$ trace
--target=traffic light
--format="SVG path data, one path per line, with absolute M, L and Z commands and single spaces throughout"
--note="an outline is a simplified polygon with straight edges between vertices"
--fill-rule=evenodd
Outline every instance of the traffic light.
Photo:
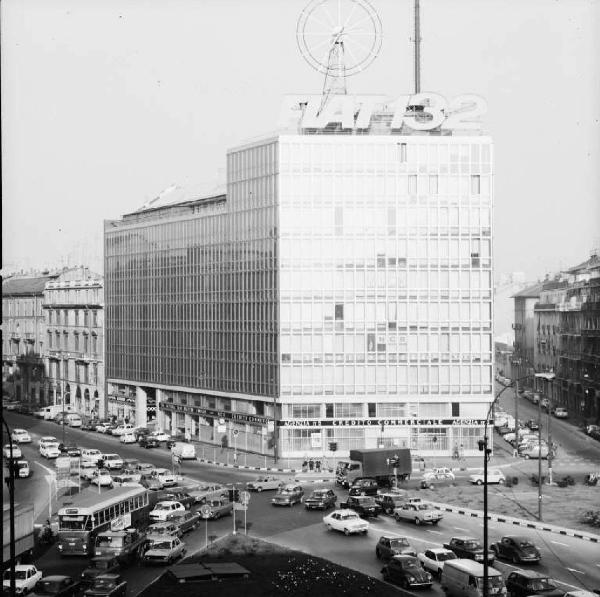
M 104 468 L 104 459 L 100 458 L 99 458 L 96 463 L 97 468 L 100 469 Z
M 332 453 L 333 452 L 337 451 L 337 442 L 331 441 L 333 442 L 329 442 L 329 449 Z
M 229 501 L 232 502 L 239 502 L 240 494 L 240 490 L 238 489 L 229 489 L 228 492 Z

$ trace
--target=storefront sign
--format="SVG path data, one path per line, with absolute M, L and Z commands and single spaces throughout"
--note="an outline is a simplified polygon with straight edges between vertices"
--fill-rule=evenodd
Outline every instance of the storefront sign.
M 456 426 L 477 427 L 485 425 L 485 420 L 473 419 L 468 418 L 460 419 L 414 419 L 410 418 L 394 419 L 387 419 L 323 419 L 319 420 L 299 419 L 278 421 L 278 425 L 289 427 L 325 427 L 348 426 L 403 426 Z
M 449 101 L 444 97 L 434 92 L 425 92 L 417 94 L 401 96 L 394 100 L 381 95 L 332 95 L 322 110 L 322 95 L 293 95 L 285 96 L 281 110 L 279 124 L 282 128 L 287 128 L 291 125 L 303 128 L 323 129 L 332 124 L 341 124 L 342 128 L 352 130 L 370 128 L 372 114 L 383 111 L 392 114 L 391 123 L 378 122 L 378 126 L 386 126 L 392 129 L 399 129 L 403 124 L 414 130 L 432 130 L 438 128 L 444 129 L 479 130 L 481 126 L 480 117 L 488 110 L 484 98 L 471 94 L 459 95 Z
M 221 411 L 194 406 L 163 402 L 159 406 L 163 410 L 203 416 L 210 416 L 222 420 L 231 420 L 239 422 L 250 423 L 268 424 L 269 420 L 265 417 L 249 414 Z

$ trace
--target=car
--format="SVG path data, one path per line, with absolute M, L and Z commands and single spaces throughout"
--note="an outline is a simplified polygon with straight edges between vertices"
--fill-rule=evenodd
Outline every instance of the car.
M 405 555 L 399 555 L 391 558 L 387 564 L 382 568 L 381 572 L 385 581 L 400 584 L 404 589 L 415 588 L 431 588 L 433 581 L 432 575 L 423 569 L 416 557 Z
M 195 503 L 195 498 L 190 495 L 186 492 L 176 489 L 169 489 L 171 490 L 166 490 L 160 493 L 158 497 L 159 501 L 176 501 L 184 505 L 185 508 L 188 509 Z
M 339 509 L 341 510 L 336 510 L 322 518 L 327 530 L 336 530 L 342 532 L 347 536 L 351 534 L 359 534 L 357 533 L 367 534 L 369 527 L 369 523 L 361 518 L 357 513 L 351 510 Z
M 525 422 L 525 425 L 532 431 L 538 431 L 540 427 L 540 426 L 537 420 L 533 419 L 530 419 Z
M 136 438 L 134 434 L 132 433 L 125 433 L 120 436 L 120 443 L 127 444 L 132 444 L 136 443 Z
M 220 518 L 226 515 L 232 515 L 233 511 L 233 504 L 226 495 L 215 499 L 208 500 L 204 503 L 210 508 L 207 518 L 215 520 Z
M 262 475 L 255 480 L 246 483 L 246 489 L 250 491 L 254 491 L 261 492 L 264 490 L 278 490 L 284 483 L 281 479 L 274 476 Z
M 563 597 L 565 591 L 557 587 L 546 575 L 530 570 L 520 570 L 510 572 L 506 578 L 506 584 L 507 594 L 513 597 L 527 597 L 535 595 L 543 595 L 547 597 Z
M 123 458 L 123 469 L 126 470 L 124 469 L 132 470 L 136 468 L 139 463 L 139 459 L 131 458 Z
M 183 533 L 175 521 L 171 520 L 151 524 L 147 529 L 146 534 L 147 539 L 156 540 L 160 540 L 166 537 L 180 537 Z
M 81 451 L 81 461 L 89 461 L 95 463 L 97 463 L 103 456 L 100 450 L 96 449 L 82 448 Z
M 117 475 L 112 476 L 113 481 L 113 485 L 119 487 L 135 487 L 141 485 L 140 481 L 139 476 L 136 476 L 124 474 Z
M 369 495 L 373 496 L 377 495 L 378 489 L 378 484 L 376 479 L 372 477 L 356 477 L 349 488 L 349 495 L 353 496 L 360 495 Z
M 90 480 L 93 472 L 97 470 L 97 467 L 95 463 L 90 461 L 85 461 L 81 460 L 79 464 L 79 475 L 80 479 Z
M 178 511 L 168 515 L 168 522 L 175 525 L 180 535 L 196 529 L 200 523 L 200 515 L 196 512 L 189 511 L 183 512 Z
M 14 458 L 12 459 L 22 458 L 22 452 L 17 443 L 13 441 L 14 442 L 4 445 L 3 450 L 3 456 L 5 459 Z
M 537 444 L 532 444 L 527 447 L 518 453 L 526 459 L 535 458 L 547 459 L 548 455 L 548 446 L 544 444 L 541 445 Z
M 171 451 L 174 456 L 178 456 L 182 460 L 196 460 L 196 453 L 194 445 L 188 442 L 182 441 L 174 441 L 170 440 L 167 444 Z
M 158 430 L 153 432 L 150 435 L 160 442 L 165 442 L 169 440 L 171 436 L 163 431 Z
M 84 592 L 84 596 L 121 597 L 125 597 L 127 590 L 127 582 L 119 574 L 113 573 L 105 573 L 99 575 L 95 578 L 91 587 Z
M 373 496 L 364 496 L 366 495 L 353 496 L 349 495 L 346 501 L 340 501 L 340 509 L 350 509 L 356 511 L 361 517 L 377 517 L 381 511 L 381 507 L 378 505 Z
M 12 441 L 19 444 L 26 443 L 31 443 L 32 439 L 27 430 L 23 429 L 15 428 L 12 432 L 11 437 Z
M 397 555 L 407 555 L 416 556 L 416 551 L 406 537 L 390 536 L 384 535 L 379 538 L 375 548 L 375 554 L 377 558 L 386 561 Z
M 44 443 L 59 443 L 58 439 L 53 436 L 42 436 L 38 441 L 38 448 L 41 448 Z
M 172 564 L 176 559 L 184 556 L 186 552 L 185 544 L 177 537 L 173 537 L 163 539 L 159 541 L 153 541 L 149 542 L 149 548 L 143 553 L 142 560 L 144 564 Z
M 138 483 L 147 489 L 153 491 L 158 491 L 163 489 L 163 486 L 159 479 L 148 475 L 141 475 Z
M 331 507 L 335 508 L 337 496 L 332 489 L 319 488 L 314 490 L 309 497 L 304 498 L 304 505 L 307 510 L 317 509 L 321 510 L 325 510 Z
M 406 499 L 406 492 L 403 491 L 402 493 L 397 493 L 387 492 L 375 495 L 375 500 L 379 505 L 383 513 L 390 515 L 392 515 L 395 508 L 398 507 L 404 503 Z
M 120 569 L 120 565 L 118 559 L 112 556 L 96 556 L 91 559 L 87 568 L 84 569 L 81 574 L 81 581 L 82 585 L 89 586 L 92 584 L 95 578 L 102 574 L 118 572 Z
M 120 531 L 115 531 L 107 530 L 100 532 L 96 535 L 94 547 L 94 555 L 99 556 L 110 556 L 115 557 L 123 564 L 128 564 L 132 563 L 140 552 L 146 540 L 146 533 L 133 527 L 130 527 Z
M 40 451 L 40 455 L 48 459 L 53 458 L 57 458 L 60 456 L 60 452 L 58 446 L 60 444 L 56 443 L 46 442 L 41 446 Z
M 95 431 L 99 433 L 106 433 L 106 431 L 111 422 L 107 421 L 98 421 L 95 427 Z
M 439 510 L 435 509 L 432 505 L 425 502 L 419 503 L 407 503 L 395 509 L 394 510 L 394 517 L 397 522 L 404 521 L 410 521 L 418 525 L 429 523 L 436 526 L 443 517 L 443 513 Z
M 178 511 L 185 512 L 185 507 L 181 503 L 174 501 L 158 501 L 155 506 L 153 510 L 149 512 L 149 518 L 154 522 L 162 521 L 166 521 L 171 513 Z
M 58 446 L 60 452 L 69 456 L 76 458 L 81 456 L 81 449 L 74 445 L 68 445 L 61 442 Z
M 110 470 L 121 469 L 123 465 L 123 460 L 118 454 L 110 453 L 108 454 L 102 454 L 102 459 L 106 468 Z
M 420 562 L 424 569 L 437 576 L 440 577 L 444 568 L 444 564 L 447 560 L 457 559 L 456 554 L 450 550 L 443 548 L 431 548 L 417 554 L 417 558 Z
M 177 485 L 177 479 L 175 475 L 169 470 L 165 468 L 157 468 L 149 475 L 160 481 L 163 487 L 172 487 Z
M 515 535 L 502 536 L 501 540 L 491 545 L 491 549 L 495 554 L 497 558 L 502 558 L 510 560 L 515 564 L 526 563 L 532 562 L 537 563 L 541 561 L 541 555 L 539 549 L 525 536 Z
M 468 536 L 456 536 L 451 538 L 449 542 L 443 544 L 443 547 L 452 551 L 456 554 L 458 558 L 470 559 L 479 562 L 483 562 L 485 558 L 483 545 L 481 543 L 478 539 Z M 493 564 L 495 557 L 495 553 L 489 549 L 487 555 L 487 560 L 490 565 Z
M 276 494 L 271 500 L 272 505 L 284 506 L 288 506 L 292 507 L 295 503 L 302 503 L 304 492 L 303 488 L 299 485 L 288 483 L 281 487 Z
M 115 427 L 110 433 L 114 436 L 119 436 L 126 434 L 131 434 L 133 433 L 135 429 L 133 425 L 129 424 L 120 424 Z
M 20 404 L 18 401 L 13 400 L 9 400 L 7 401 L 3 401 L 3 408 L 8 411 L 16 411 Z
M 28 478 L 31 474 L 31 470 L 29 464 L 27 460 L 20 459 L 16 461 L 16 471 L 15 478 Z
M 91 484 L 96 485 L 100 487 L 113 487 L 113 480 L 109 470 L 105 469 L 97 469 L 90 473 L 89 478 Z
M 42 572 L 37 569 L 35 565 L 29 564 L 25 565 L 15 565 L 15 587 L 17 595 L 25 595 L 31 591 L 39 580 L 42 578 Z M 3 591 L 10 589 L 11 579 L 11 569 L 6 569 L 3 574 Z
M 423 473 L 423 479 L 427 481 L 438 480 L 444 480 L 448 479 L 453 481 L 455 480 L 455 476 L 451 469 L 446 467 L 437 467 Z
M 148 428 L 142 427 L 138 427 L 133 432 L 136 437 L 136 441 L 137 439 L 139 442 L 140 437 L 150 434 L 150 430 Z
M 147 449 L 160 447 L 159 441 L 156 438 L 149 435 L 139 435 L 137 441 L 139 446 Z
M 557 418 L 564 418 L 564 419 L 568 418 L 568 412 L 566 408 L 562 407 L 555 407 L 552 414 Z
M 84 420 L 81 425 L 80 429 L 86 431 L 95 431 L 95 428 L 97 424 L 97 420 L 88 419 L 90 420 Z
M 140 474 L 145 475 L 149 475 L 155 470 L 155 466 L 153 464 L 144 462 L 140 462 L 134 467 Z
M 506 480 L 504 473 L 499 469 L 488 469 L 487 474 L 487 484 L 498 484 L 502 485 L 505 484 Z M 471 484 L 479 485 L 483 484 L 485 480 L 484 473 L 484 469 L 478 469 L 469 475 L 469 480 Z
M 116 423 L 110 423 L 105 426 L 104 434 L 109 435 L 113 435 L 113 431 L 117 429 L 120 425 Z
M 42 597 L 76 597 L 80 592 L 82 587 L 80 582 L 76 582 L 72 577 L 63 575 L 52 575 L 41 578 L 35 585 L 33 591 L 30 595 Z
M 219 499 L 220 497 L 228 495 L 228 489 L 223 485 L 215 483 L 203 483 L 187 489 L 187 493 L 194 498 L 196 504 L 202 504 L 213 499 Z

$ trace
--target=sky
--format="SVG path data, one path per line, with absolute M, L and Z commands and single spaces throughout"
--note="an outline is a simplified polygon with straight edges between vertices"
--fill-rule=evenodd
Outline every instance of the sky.
M 275 130 L 284 94 L 320 94 L 324 77 L 305 62 L 296 44 L 296 23 L 308 0 L 4 0 L 0 5 L 2 88 L 2 271 L 84 264 L 101 273 L 103 221 L 135 210 L 170 186 L 207 189 L 225 181 L 225 151 L 245 140 Z M 495 181 L 494 236 L 495 276 L 520 270 L 531 281 L 588 259 L 591 248 L 600 246 L 600 0 L 421 0 L 422 89 L 450 97 L 473 92 L 487 99 L 488 109 L 482 124 L 495 143 Z M 378 56 L 366 70 L 348 78 L 348 93 L 396 96 L 412 92 L 412 0 L 369 0 L 382 20 L 383 42 Z

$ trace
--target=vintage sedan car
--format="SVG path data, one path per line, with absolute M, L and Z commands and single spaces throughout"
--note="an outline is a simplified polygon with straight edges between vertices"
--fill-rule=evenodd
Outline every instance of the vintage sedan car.
M 107 430 L 110 425 L 110 421 L 98 421 L 95 428 L 95 431 L 99 433 L 106 433 Z
M 435 575 L 441 577 L 445 562 L 454 559 L 458 559 L 455 553 L 448 549 L 442 548 L 431 548 L 417 554 L 417 558 L 423 567 L 425 569 Z
M 58 447 L 58 442 L 53 443 L 51 442 L 45 442 L 40 448 L 40 455 L 47 459 L 54 458 L 58 458 L 60 455 L 60 451 Z
M 436 526 L 443 517 L 443 513 L 439 510 L 435 509 L 432 505 L 425 502 L 419 503 L 406 503 L 394 510 L 394 517 L 398 522 L 403 521 L 408 521 L 413 522 L 417 525 L 428 523 Z
M 440 480 L 444 479 L 455 480 L 455 476 L 451 469 L 446 467 L 437 467 L 423 473 L 423 479 L 428 481 L 433 480 Z
M 102 453 L 97 449 L 83 448 L 81 451 L 81 458 L 82 462 L 85 461 L 93 462 L 94 464 L 98 462 L 102 457 Z
M 89 586 L 93 583 L 94 579 L 100 575 L 110 573 L 114 573 L 119 571 L 121 567 L 117 558 L 112 556 L 96 556 L 91 559 L 87 568 L 85 568 L 81 574 L 81 581 L 82 585 Z
M 202 483 L 186 491 L 194 499 L 196 504 L 203 504 L 208 501 L 229 495 L 227 487 L 217 483 Z
M 504 484 L 506 480 L 505 476 L 501 469 L 488 469 L 487 474 L 487 480 L 488 484 Z M 479 469 L 470 474 L 469 479 L 470 483 L 477 485 L 482 485 L 484 482 L 484 469 Z
M 54 443 L 59 443 L 59 441 L 56 437 L 52 436 L 42 436 L 38 441 L 38 448 L 41 448 L 42 445 L 47 442 Z
M 565 419 L 568 418 L 568 412 L 566 408 L 564 407 L 555 407 L 552 413 L 556 418 L 561 418 Z
M 399 555 L 391 558 L 389 562 L 382 568 L 381 572 L 385 581 L 399 584 L 401 586 L 406 589 L 413 588 L 431 588 L 433 580 L 432 575 L 421 567 L 416 557 L 403 555 Z
M 501 540 L 492 544 L 490 548 L 495 553 L 497 558 L 502 558 L 510 560 L 516 564 L 531 562 L 538 563 L 541 559 L 541 555 L 539 549 L 526 536 L 514 535 L 509 535 L 501 538 Z
M 512 597 L 527 597 L 535 595 L 543 595 L 547 597 L 563 597 L 564 593 L 564 589 L 559 589 L 546 575 L 530 570 L 519 570 L 510 572 L 506 578 L 505 582 L 508 595 Z
M 132 433 L 125 433 L 120 436 L 119 442 L 125 444 L 133 444 L 137 442 L 135 435 Z
M 104 573 L 95 578 L 91 587 L 84 592 L 84 596 L 95 597 L 125 597 L 127 590 L 127 583 L 119 574 L 113 573 Z
M 379 494 L 375 496 L 375 500 L 379 505 L 384 513 L 390 515 L 394 513 L 394 509 L 402 505 L 406 500 L 406 492 L 402 491 L 402 493 L 396 493 L 388 492 Z
M 15 565 L 15 587 L 17 595 L 24 595 L 30 592 L 42 577 L 42 572 L 37 569 L 35 565 L 29 564 L 25 565 Z M 3 574 L 3 591 L 9 590 L 11 582 L 11 569 L 6 569 Z
M 178 511 L 168 515 L 168 522 L 174 524 L 178 528 L 180 535 L 189 531 L 196 529 L 200 522 L 200 516 L 197 512 L 193 512 L 188 510 L 189 511 L 182 512 Z
M 174 520 L 167 520 L 167 521 L 151 524 L 146 531 L 146 539 L 155 541 L 170 537 L 182 537 L 183 531 Z
M 155 478 L 161 483 L 162 487 L 172 487 L 177 485 L 177 480 L 175 475 L 169 470 L 165 468 L 157 468 L 149 475 Z
M 108 454 L 103 454 L 102 459 L 106 468 L 110 470 L 121 469 L 123 465 L 123 460 L 118 454 L 110 453 Z
M 72 577 L 63 575 L 50 575 L 43 578 L 37 582 L 33 590 L 32 596 L 47 597 L 76 597 L 80 592 L 82 587 L 80 583 L 75 581 Z
M 13 429 L 11 436 L 12 441 L 19 444 L 24 443 L 31 443 L 32 439 L 27 430 L 18 428 Z
M 173 513 L 178 511 L 181 512 L 185 511 L 185 507 L 181 503 L 174 501 L 160 501 L 155 505 L 153 510 L 149 514 L 150 520 L 155 522 L 168 520 L 168 516 Z
M 386 561 L 397 555 L 407 555 L 416 556 L 416 549 L 411 545 L 406 537 L 388 536 L 385 535 L 380 537 L 375 549 L 375 554 L 377 558 Z
M 158 491 L 163 489 L 163 485 L 157 478 L 147 475 L 141 475 L 139 480 L 139 484 L 149 490 L 154 491 Z
M 327 530 L 336 530 L 342 532 L 346 535 L 362 533 L 363 534 L 367 534 L 369 527 L 369 523 L 361 518 L 357 513 L 352 510 L 336 510 L 322 518 Z
M 148 449 L 152 448 L 156 448 L 160 446 L 160 442 L 156 438 L 149 435 L 140 435 L 137 440 L 139 446 Z
M 159 430 L 158 430 L 151 433 L 150 436 L 155 438 L 157 441 L 161 442 L 165 442 L 169 440 L 171 436 L 163 431 Z
M 288 506 L 292 507 L 295 503 L 301 503 L 304 495 L 304 489 L 299 485 L 289 483 L 280 488 L 275 496 L 271 500 L 272 505 L 284 506 Z
M 219 498 L 206 501 L 206 505 L 208 505 L 210 509 L 210 513 L 208 519 L 216 520 L 224 516 L 233 514 L 233 501 L 232 503 L 227 496 L 223 496 Z
M 307 510 L 317 509 L 321 510 L 325 510 L 331 507 L 335 508 L 337 496 L 332 489 L 327 489 L 321 488 L 313 491 L 310 496 L 304 499 L 304 505 Z
M 142 561 L 147 564 L 172 564 L 176 559 L 184 556 L 186 552 L 185 544 L 177 537 L 173 537 L 163 539 L 159 541 L 153 541 L 149 543 L 149 548 L 142 556 Z
M 279 478 L 274 476 L 265 475 L 259 476 L 256 480 L 245 483 L 247 490 L 260 492 L 264 490 L 277 490 L 285 483 Z
M 105 469 L 97 469 L 91 473 L 89 479 L 91 484 L 101 487 L 113 487 L 113 480 L 109 470 Z
M 27 460 L 21 459 L 16 460 L 16 469 L 15 478 L 28 478 L 31 474 L 31 469 Z
M 185 508 L 188 509 L 195 503 L 195 499 L 190 495 L 186 492 L 176 489 L 169 490 L 165 490 L 159 494 L 159 501 L 176 501 L 184 505 Z
M 80 461 L 79 468 L 79 475 L 80 479 L 90 480 L 93 472 L 97 470 L 96 464 L 90 461 Z
M 11 445 L 11 443 L 4 445 L 3 450 L 3 456 L 5 459 L 14 458 L 12 459 L 22 458 L 22 452 L 17 443 L 13 441 Z M 12 451 L 11 449 L 12 446 Z
M 373 496 L 353 496 L 349 495 L 346 501 L 340 500 L 340 509 L 350 509 L 356 511 L 361 517 L 377 517 L 381 510 L 380 507 L 375 500 Z
M 81 450 L 77 445 L 71 444 L 59 443 L 58 447 L 61 454 L 71 456 L 69 457 L 77 458 L 81 457 Z
M 523 458 L 527 459 L 536 458 L 547 459 L 548 455 L 548 446 L 544 444 L 532 444 L 522 450 L 519 450 L 519 453 Z

